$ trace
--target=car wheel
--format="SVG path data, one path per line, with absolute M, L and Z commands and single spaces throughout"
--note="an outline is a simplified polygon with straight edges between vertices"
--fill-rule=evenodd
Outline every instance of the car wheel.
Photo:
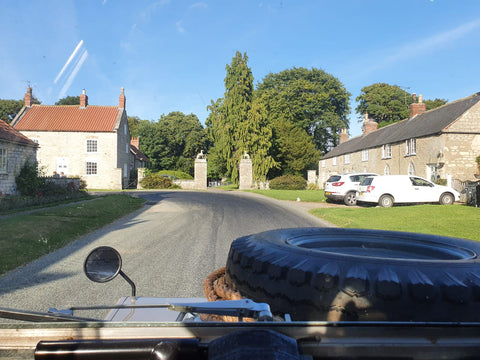
M 348 206 L 352 206 L 356 205 L 357 201 L 356 192 L 351 191 L 347 193 L 344 198 L 344 203 Z
M 445 193 L 441 195 L 440 200 L 440 204 L 445 205 L 450 205 L 454 203 L 454 196 L 450 193 Z
M 388 208 L 393 206 L 394 202 L 394 200 L 392 196 L 388 195 L 382 195 L 379 200 L 379 204 L 381 207 Z
M 360 229 L 324 228 L 299 228 L 269 231 L 236 239 L 231 246 L 226 267 L 226 282 L 243 296 L 258 302 L 268 303 L 275 314 L 289 313 L 294 320 L 343 321 L 480 321 L 480 242 L 423 234 Z

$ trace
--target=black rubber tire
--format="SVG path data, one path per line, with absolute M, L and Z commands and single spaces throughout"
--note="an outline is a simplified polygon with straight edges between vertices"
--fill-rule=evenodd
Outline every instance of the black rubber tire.
M 379 200 L 379 204 L 381 207 L 388 208 L 393 206 L 394 202 L 394 200 L 392 196 L 388 195 L 382 195 Z
M 232 243 L 226 266 L 226 281 L 244 296 L 258 302 L 267 302 L 275 314 L 289 313 L 294 320 L 365 321 L 480 321 L 480 242 L 422 234 L 358 229 L 324 228 L 298 228 L 269 231 L 240 238 Z
M 441 196 L 439 201 L 441 205 L 451 205 L 453 204 L 455 200 L 454 196 L 450 193 L 443 193 Z
M 350 191 L 345 195 L 344 200 L 345 205 L 349 206 L 353 206 L 356 205 L 357 202 L 356 197 L 356 192 L 352 191 Z

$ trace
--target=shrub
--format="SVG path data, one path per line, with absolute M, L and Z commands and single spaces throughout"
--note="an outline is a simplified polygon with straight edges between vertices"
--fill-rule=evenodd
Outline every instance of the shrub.
M 183 180 L 193 180 L 193 177 L 187 173 L 180 171 L 170 170 L 172 171 L 166 170 L 162 170 L 157 173 L 164 175 L 170 175 L 176 178 Z
M 21 195 L 26 196 L 32 196 L 36 195 L 43 190 L 45 184 L 45 180 L 39 176 L 38 163 L 36 162 L 31 162 L 27 161 L 22 166 L 19 173 L 15 178 L 17 189 Z
M 307 185 L 307 181 L 303 177 L 295 175 L 285 175 L 280 177 L 275 178 L 270 181 L 269 184 L 270 189 L 285 190 L 304 190 Z
M 162 174 L 156 173 L 148 173 L 141 181 L 140 183 L 144 189 L 165 189 L 170 188 L 172 187 L 172 183 L 170 179 L 170 178 L 160 175 Z
M 307 187 L 307 190 L 317 190 L 319 189 L 317 184 L 315 183 L 309 183 Z

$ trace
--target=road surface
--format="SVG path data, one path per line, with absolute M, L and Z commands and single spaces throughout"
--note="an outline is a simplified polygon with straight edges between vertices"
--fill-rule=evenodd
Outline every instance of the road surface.
M 241 192 L 229 192 L 210 190 L 205 192 L 175 191 L 140 192 L 135 194 L 148 201 L 142 209 L 80 239 L 61 249 L 25 266 L 0 277 L 0 307 L 20 308 L 37 311 L 47 311 L 50 307 L 61 308 L 78 305 L 113 304 L 119 297 L 130 295 L 130 286 L 119 276 L 108 284 L 98 284 L 90 282 L 83 273 L 83 262 L 86 256 L 93 248 L 103 245 L 113 246 L 121 253 L 123 261 L 123 270 L 136 284 L 138 296 L 179 297 L 203 297 L 202 281 L 211 272 L 225 265 L 230 244 L 237 237 L 276 228 L 330 226 L 293 203 L 269 199 L 259 195 Z

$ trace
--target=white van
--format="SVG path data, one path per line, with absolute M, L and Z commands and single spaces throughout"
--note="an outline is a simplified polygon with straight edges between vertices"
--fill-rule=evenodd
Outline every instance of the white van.
M 407 175 L 386 175 L 365 178 L 358 188 L 357 202 L 376 203 L 383 207 L 391 207 L 395 203 L 427 203 L 438 202 L 445 205 L 452 204 L 459 199 L 460 194 L 451 187 L 437 185 L 420 177 Z

